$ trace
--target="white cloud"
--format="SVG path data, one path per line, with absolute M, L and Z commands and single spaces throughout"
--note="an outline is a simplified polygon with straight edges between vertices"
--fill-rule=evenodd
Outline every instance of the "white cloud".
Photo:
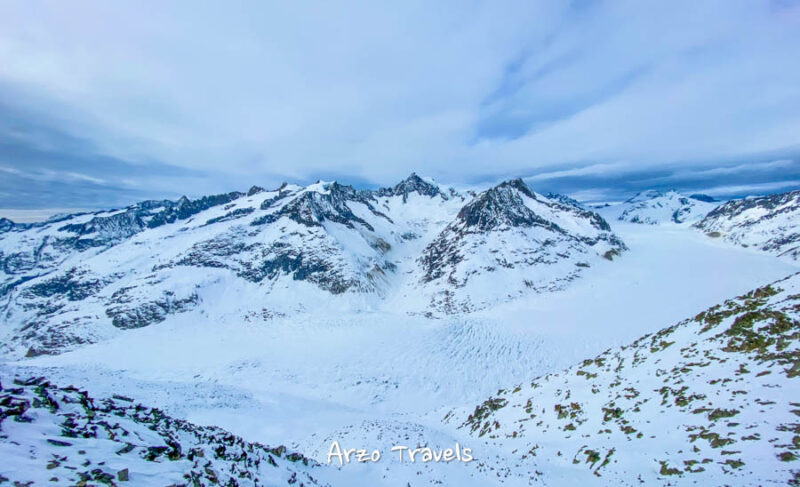
M 800 180 L 789 180 L 785 181 L 780 181 L 772 183 L 746 184 L 740 185 L 720 186 L 703 190 L 702 193 L 712 196 L 731 195 L 759 195 L 768 192 L 800 188 Z
M 560 170 L 543 172 L 527 177 L 526 180 L 533 181 L 538 181 L 569 177 L 606 174 L 613 172 L 614 173 L 633 169 L 632 164 L 625 162 L 618 162 L 616 163 L 606 163 L 592 164 L 575 168 Z
M 225 173 L 233 181 L 249 182 L 263 174 L 310 180 L 321 172 L 354 176 L 378 183 L 391 183 L 413 169 L 449 182 L 466 182 L 481 174 L 516 174 L 542 180 L 626 168 L 645 170 L 676 161 L 722 158 L 797 147 L 800 128 L 800 8 L 780 2 L 734 0 L 647 2 L 616 0 L 605 2 L 427 2 L 306 4 L 253 2 L 242 4 L 175 2 L 144 6 L 139 2 L 10 2 L 0 5 L 0 86 L 22 88 L 29 97 L 12 101 L 37 107 L 40 113 L 55 105 L 57 123 L 91 139 L 103 153 L 130 161 L 158 160 L 182 167 Z M 62 171 L 102 180 L 104 175 L 87 174 L 79 167 L 64 167 Z

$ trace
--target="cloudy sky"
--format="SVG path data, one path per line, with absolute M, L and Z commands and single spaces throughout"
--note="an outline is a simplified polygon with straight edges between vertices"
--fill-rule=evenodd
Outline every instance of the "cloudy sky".
M 265 2 L 0 1 L 0 208 L 84 208 L 123 205 L 142 198 L 191 196 L 281 183 L 336 179 L 363 187 L 393 184 L 412 171 L 455 185 L 479 185 L 522 175 L 534 189 L 561 191 L 585 200 L 614 199 L 643 188 L 673 188 L 725 197 L 790 190 L 800 185 L 800 0 L 539 1 Z

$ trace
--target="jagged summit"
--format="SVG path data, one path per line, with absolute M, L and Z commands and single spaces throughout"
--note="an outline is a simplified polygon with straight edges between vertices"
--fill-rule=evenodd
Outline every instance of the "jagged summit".
M 15 222 L 9 219 L 4 217 L 0 217 L 0 232 L 8 231 L 9 230 L 15 226 Z
M 247 191 L 247 196 L 252 196 L 259 193 L 263 192 L 266 190 L 264 188 L 256 185 L 254 185 Z
M 440 189 L 439 186 L 430 182 L 426 181 L 413 171 L 407 178 L 390 188 L 382 188 L 374 192 L 376 196 L 383 197 L 402 196 L 404 202 L 407 202 L 409 194 L 416 193 L 423 196 L 434 197 L 439 195 L 446 196 Z
M 364 205 L 377 216 L 381 216 L 369 202 L 369 198 L 364 196 L 351 186 L 342 185 L 336 182 L 324 182 L 320 181 L 302 190 L 300 194 L 274 212 L 252 222 L 251 225 L 260 225 L 274 222 L 285 216 L 305 226 L 317 226 L 327 221 L 339 223 L 351 228 L 356 223 L 360 224 L 372 231 L 372 226 L 363 219 L 354 214 L 348 204 L 356 202 Z M 278 200 L 267 200 L 274 204 Z
M 548 226 L 555 230 L 552 223 L 537 215 L 530 207 L 526 206 L 524 199 L 525 197 L 536 200 L 536 196 L 521 179 L 506 181 L 481 193 L 471 202 L 462 208 L 458 215 L 458 219 L 462 221 L 464 225 L 482 231 L 506 227 L 532 226 L 537 225 Z
M 503 182 L 479 194 L 459 212 L 458 217 L 468 226 L 473 226 L 483 230 L 508 226 L 534 226 L 541 225 L 560 232 L 566 230 L 555 223 L 559 216 L 568 215 L 585 220 L 597 230 L 610 231 L 608 223 L 598 214 L 585 209 L 576 201 L 561 195 L 551 193 L 547 196 L 535 193 L 521 178 Z M 570 228 L 569 221 L 565 227 Z

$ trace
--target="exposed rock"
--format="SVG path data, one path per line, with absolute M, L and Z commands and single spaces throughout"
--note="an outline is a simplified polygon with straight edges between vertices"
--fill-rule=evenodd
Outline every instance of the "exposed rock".
M 18 463 L 13 470 L 3 469 L 2 479 L 17 485 L 40 484 L 57 477 L 59 485 L 113 485 L 117 482 L 141 482 L 143 478 L 156 479 L 162 484 L 183 485 L 320 485 L 316 477 L 322 467 L 299 453 L 287 451 L 285 447 L 271 447 L 246 441 L 219 428 L 199 426 L 170 416 L 158 409 L 150 408 L 126 399 L 96 399 L 73 387 L 58 387 L 41 377 L 26 380 L 14 379 L 12 388 L 0 386 L 0 447 L 0 458 L 14 457 Z M 13 428 L 4 428 L 3 421 L 13 421 Z M 27 452 L 24 456 L 11 454 L 21 449 Z M 163 462 L 170 462 L 169 468 L 164 469 Z M 116 468 L 109 468 L 112 459 Z
M 446 194 L 442 192 L 438 186 L 428 182 L 419 177 L 416 173 L 412 173 L 410 176 L 393 187 L 380 189 L 375 192 L 376 196 L 386 197 L 387 196 L 402 196 L 403 201 L 407 202 L 409 194 L 415 192 L 421 195 L 430 197 L 441 196 L 447 198 Z

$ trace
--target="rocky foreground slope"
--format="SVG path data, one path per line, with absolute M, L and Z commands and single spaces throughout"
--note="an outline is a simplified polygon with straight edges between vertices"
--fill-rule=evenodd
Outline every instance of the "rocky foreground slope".
M 800 190 L 784 193 L 730 201 L 713 210 L 694 226 L 712 237 L 720 238 L 741 246 L 755 248 L 772 254 L 797 260 L 800 255 Z
M 285 185 L 271 191 L 259 188 L 190 200 L 142 202 L 123 209 L 63 216 L 38 224 L 15 224 L 4 220 L 0 226 L 0 354 L 16 357 L 56 353 L 113 337 L 121 330 L 144 327 L 187 312 L 224 314 L 229 320 L 267 320 L 279 314 L 292 314 L 332 304 L 338 308 L 375 309 L 392 297 L 402 313 L 461 313 L 527 293 L 560 288 L 600 259 L 619 254 L 625 247 L 597 214 L 532 192 L 521 180 L 503 183 L 479 195 L 443 188 L 414 174 L 394 187 L 370 191 L 334 183 L 321 182 L 304 187 Z M 504 281 L 504 293 L 485 296 L 476 282 Z
M 98 400 L 73 387 L 59 387 L 40 377 L 21 380 L 3 376 L 0 390 L 0 485 L 139 485 L 143 486 L 186 485 L 266 486 L 271 485 L 329 485 L 318 478 L 337 474 L 331 469 L 325 469 L 298 453 L 288 452 L 285 447 L 269 447 L 256 443 L 249 443 L 219 428 L 198 426 L 169 416 L 159 410 L 140 405 L 123 396 Z
M 548 485 L 574 485 L 583 481 L 612 485 L 650 484 L 753 485 L 800 483 L 800 275 L 795 275 L 727 301 L 671 327 L 643 337 L 628 346 L 610 350 L 562 372 L 541 377 L 529 383 L 503 390 L 473 409 L 453 411 L 445 418 L 496 446 L 508 459 L 508 470 L 498 470 L 500 476 L 525 470 Z

